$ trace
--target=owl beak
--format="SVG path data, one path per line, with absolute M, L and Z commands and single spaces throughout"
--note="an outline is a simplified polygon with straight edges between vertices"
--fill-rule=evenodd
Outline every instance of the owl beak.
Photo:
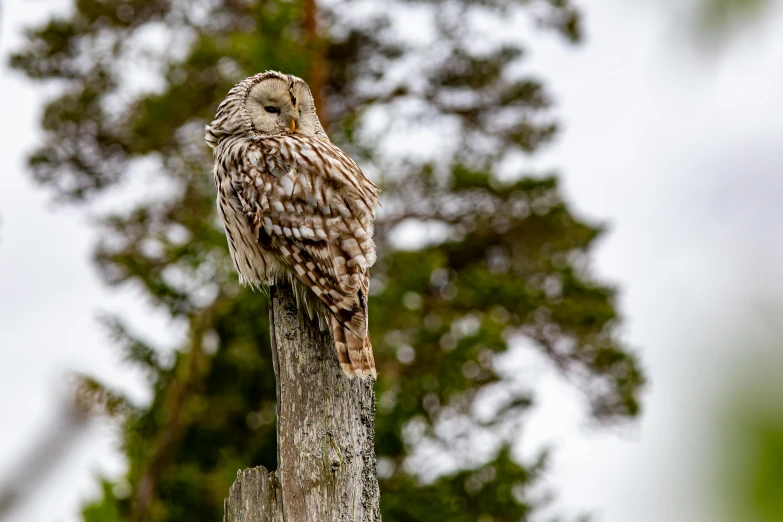
M 296 121 L 293 117 L 290 122 L 290 128 L 291 132 L 295 132 L 296 126 Z

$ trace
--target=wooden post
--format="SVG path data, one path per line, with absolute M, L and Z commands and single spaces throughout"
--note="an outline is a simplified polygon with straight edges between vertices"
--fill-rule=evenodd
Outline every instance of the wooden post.
M 375 399 L 372 380 L 348 379 L 340 369 L 330 333 L 319 331 L 318 324 L 298 309 L 291 286 L 285 282 L 270 288 L 270 326 L 277 387 L 278 471 L 271 473 L 262 467 L 240 471 L 225 503 L 224 522 L 304 522 L 381 521 L 374 441 Z

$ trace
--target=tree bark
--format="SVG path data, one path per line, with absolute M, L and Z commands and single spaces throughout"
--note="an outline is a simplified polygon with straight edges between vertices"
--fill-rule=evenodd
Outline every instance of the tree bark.
M 270 288 L 270 328 L 277 386 L 278 470 L 272 474 L 262 467 L 240 471 L 225 503 L 224 522 L 306 522 L 381 521 L 374 441 L 375 399 L 372 380 L 348 379 L 340 369 L 330 333 L 318 330 L 317 322 L 311 320 L 298 308 L 291 285 L 280 283 Z
M 318 7 L 315 0 L 304 0 L 303 4 L 304 14 L 302 25 L 308 55 L 311 60 L 309 74 L 306 80 L 313 96 L 316 112 L 320 122 L 325 130 L 329 131 L 329 119 L 326 106 L 324 90 L 328 79 L 327 62 L 325 54 L 325 43 L 320 37 L 318 25 Z

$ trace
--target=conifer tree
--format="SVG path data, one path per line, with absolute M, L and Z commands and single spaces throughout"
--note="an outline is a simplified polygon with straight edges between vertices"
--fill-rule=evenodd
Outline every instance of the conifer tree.
M 513 457 L 525 416 L 534 400 L 533 392 L 500 362 L 527 340 L 583 389 L 593 417 L 607 421 L 637 416 L 643 378 L 634 355 L 618 341 L 615 290 L 591 277 L 588 255 L 604 228 L 577 218 L 562 199 L 554 175 L 524 172 L 525 160 L 557 135 L 549 93 L 526 64 L 524 42 L 555 36 L 572 45 L 581 39 L 579 15 L 570 0 L 483 1 L 453 0 L 347 1 L 278 0 L 76 0 L 72 13 L 30 29 L 25 47 L 11 58 L 13 66 L 39 82 L 57 80 L 63 92 L 47 104 L 42 120 L 44 139 L 29 161 L 31 175 L 58 199 L 80 206 L 109 197 L 123 203 L 102 217 L 94 258 L 107 284 L 139 287 L 160 312 L 188 323 L 188 336 L 171 362 L 128 329 L 119 316 L 104 323 L 130 363 L 145 370 L 154 393 L 151 405 L 135 405 L 98 376 L 84 376 L 79 387 L 83 398 L 120 422 L 129 469 L 122 489 L 105 479 L 102 497 L 84 508 L 87 522 L 221 520 L 223 500 L 238 469 L 260 464 L 275 469 L 275 389 L 270 352 L 266 297 L 238 285 L 215 212 L 210 152 L 203 142 L 203 128 L 230 87 L 241 78 L 270 68 L 298 75 L 312 86 L 327 132 L 384 189 L 376 234 L 380 257 L 373 273 L 370 320 L 378 368 L 376 433 L 383 517 L 387 521 L 524 521 L 537 506 L 527 493 L 545 465 L 545 456 L 528 463 Z M 412 245 L 407 236 L 426 229 L 426 240 Z

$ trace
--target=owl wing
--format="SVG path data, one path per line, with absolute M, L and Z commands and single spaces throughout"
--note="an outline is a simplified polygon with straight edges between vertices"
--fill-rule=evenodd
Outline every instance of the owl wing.
M 369 284 L 369 268 L 376 260 L 375 246 L 372 239 L 375 207 L 378 202 L 379 188 L 368 180 L 349 156 L 327 140 L 296 135 L 281 135 L 256 140 L 248 146 L 232 184 L 259 242 L 266 250 L 274 252 L 282 263 L 288 266 L 297 279 L 311 290 L 334 316 L 359 338 L 364 340 L 367 330 L 367 291 Z

